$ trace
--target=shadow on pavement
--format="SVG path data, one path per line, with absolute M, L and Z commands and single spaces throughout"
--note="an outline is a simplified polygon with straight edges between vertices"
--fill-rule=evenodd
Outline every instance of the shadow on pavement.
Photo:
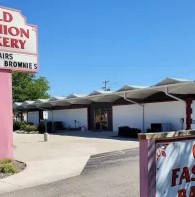
M 131 138 L 119 137 L 117 133 L 116 132 L 108 131 L 72 131 L 62 130 L 60 131 L 55 132 L 57 133 L 53 133 L 50 135 L 54 135 L 71 136 L 76 137 L 91 138 L 108 139 L 118 140 L 123 141 L 135 141 L 135 142 L 139 140 L 135 138 Z

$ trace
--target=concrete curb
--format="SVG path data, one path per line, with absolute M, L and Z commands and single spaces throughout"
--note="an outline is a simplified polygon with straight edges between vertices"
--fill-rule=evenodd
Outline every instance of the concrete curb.
M 0 180 L 0 194 L 13 191 L 22 189 L 39 185 L 58 181 L 63 179 L 72 178 L 72 177 L 80 175 L 86 164 L 89 158 L 89 156 L 84 156 L 86 157 L 77 158 L 61 159 L 38 161 L 27 163 L 27 165 L 26 169 L 19 173 L 9 177 Z M 57 169 L 61 169 L 58 172 Z M 44 172 L 43 169 L 43 164 L 44 166 Z M 46 162 L 47 164 L 44 163 Z

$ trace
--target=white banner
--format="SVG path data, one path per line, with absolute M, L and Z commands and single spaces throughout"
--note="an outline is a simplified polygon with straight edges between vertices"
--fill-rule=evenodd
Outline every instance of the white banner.
M 191 197 L 195 196 L 195 140 L 189 139 L 191 140 L 180 140 L 178 141 L 157 143 L 156 146 L 156 197 Z

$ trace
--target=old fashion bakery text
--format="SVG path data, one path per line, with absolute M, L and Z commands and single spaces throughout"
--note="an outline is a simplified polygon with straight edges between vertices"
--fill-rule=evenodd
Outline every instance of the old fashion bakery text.
M 21 27 L 10 26 L 10 24 L 13 20 L 14 19 L 12 14 L 8 12 L 4 11 L 1 13 L 0 14 L 0 46 L 7 48 L 12 48 L 25 49 L 25 45 L 28 38 L 29 40 L 30 36 L 29 29 L 19 28 Z

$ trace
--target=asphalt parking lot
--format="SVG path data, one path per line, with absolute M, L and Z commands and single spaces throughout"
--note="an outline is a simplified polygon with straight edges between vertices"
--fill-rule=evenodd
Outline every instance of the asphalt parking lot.
M 52 183 L 29 188 L 1 195 L 1 197 L 26 197 L 26 193 L 30 197 L 35 197 L 39 196 L 46 197 L 100 197 L 139 197 L 139 175 L 138 148 L 134 148 L 136 149 L 131 149 L 100 154 L 95 155 L 91 156 L 81 174 L 81 175 L 72 178 L 59 181 Z
M 25 162 L 27 164 L 27 168 L 23 171 L 13 176 L 0 180 L 0 193 L 12 191 L 49 183 L 80 175 L 91 155 L 127 149 L 138 148 L 139 144 L 136 140 L 120 138 L 116 137 L 116 134 L 109 132 L 81 132 L 68 132 L 52 135 L 51 134 L 48 142 L 43 142 L 43 135 L 39 134 L 18 134 L 14 133 L 14 155 L 15 159 Z

